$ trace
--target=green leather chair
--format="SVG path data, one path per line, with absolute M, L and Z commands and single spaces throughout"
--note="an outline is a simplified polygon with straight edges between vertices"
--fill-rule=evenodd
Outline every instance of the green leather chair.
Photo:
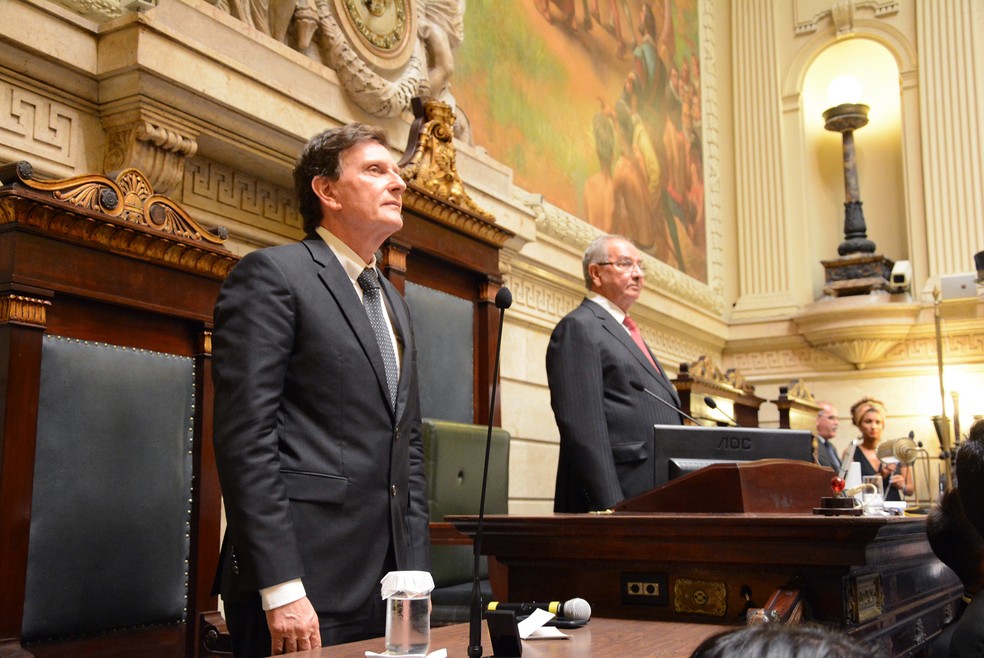
M 422 423 L 428 495 L 431 521 L 442 521 L 446 515 L 473 515 L 479 512 L 488 427 L 425 418 Z M 431 623 L 436 626 L 468 621 L 474 562 L 472 547 L 434 545 L 432 549 L 432 573 L 435 583 L 432 599 L 433 608 Z M 508 514 L 508 475 L 510 434 L 499 428 L 493 428 L 485 506 L 485 514 Z M 487 561 L 484 555 L 480 561 L 481 589 L 484 603 L 493 598 L 488 579 Z

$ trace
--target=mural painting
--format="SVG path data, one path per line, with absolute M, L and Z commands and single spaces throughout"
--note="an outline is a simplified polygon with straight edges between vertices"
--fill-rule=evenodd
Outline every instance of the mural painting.
M 626 234 L 651 255 L 699 280 L 707 282 L 701 126 L 701 95 L 698 32 L 698 0 L 500 0 L 469 2 L 465 14 L 465 37 L 458 51 L 452 89 L 460 113 L 467 117 L 474 143 L 514 170 L 515 182 L 524 189 L 544 195 L 548 201 L 607 232 Z

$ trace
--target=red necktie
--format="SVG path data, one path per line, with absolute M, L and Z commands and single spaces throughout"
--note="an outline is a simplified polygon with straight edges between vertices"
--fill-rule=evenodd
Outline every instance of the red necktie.
M 622 322 L 629 331 L 630 335 L 635 343 L 657 371 L 661 371 L 650 352 L 646 346 L 643 340 L 637 324 L 627 314 Z

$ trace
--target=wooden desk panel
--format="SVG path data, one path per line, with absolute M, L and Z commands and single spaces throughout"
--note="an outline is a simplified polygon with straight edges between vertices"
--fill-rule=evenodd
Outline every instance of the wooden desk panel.
M 589 601 L 596 616 L 719 624 L 740 624 L 746 607 L 763 607 L 778 588 L 796 586 L 805 593 L 812 619 L 843 628 L 853 635 L 883 643 L 886 655 L 901 655 L 934 636 L 962 590 L 959 581 L 933 554 L 925 538 L 925 521 L 915 517 L 832 517 L 781 514 L 616 514 L 612 515 L 486 516 L 481 552 L 494 556 L 506 571 L 505 584 L 494 591 L 498 600 L 557 600 L 580 597 Z M 448 518 L 464 533 L 474 536 L 476 517 Z
M 563 631 L 571 636 L 570 640 L 523 641 L 523 658 L 532 658 L 686 658 L 706 637 L 731 628 L 717 625 L 618 619 L 594 618 L 583 628 Z M 449 658 L 466 658 L 469 639 L 469 624 L 460 624 L 431 629 L 431 651 L 447 647 Z M 369 640 L 292 654 L 298 658 L 364 658 L 366 650 L 384 652 L 383 639 Z M 483 623 L 483 654 L 491 657 L 492 651 L 487 628 Z

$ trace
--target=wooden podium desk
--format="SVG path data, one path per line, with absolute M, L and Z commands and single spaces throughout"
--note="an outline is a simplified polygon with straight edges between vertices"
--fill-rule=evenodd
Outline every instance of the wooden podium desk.
M 563 629 L 571 640 L 540 640 L 523 642 L 523 658 L 686 658 L 706 637 L 730 629 L 726 626 L 617 619 L 592 618 L 586 626 L 578 629 Z M 431 651 L 446 647 L 449 658 L 466 658 L 469 641 L 469 624 L 459 624 L 431 629 Z M 364 658 L 366 650 L 382 653 L 384 649 L 383 638 L 374 639 L 292 654 L 298 658 Z M 492 657 L 492 650 L 486 626 L 483 621 L 483 655 Z
M 495 557 L 503 572 L 491 582 L 498 601 L 534 601 L 585 598 L 597 616 L 731 625 L 741 623 L 745 608 L 762 608 L 780 588 L 796 588 L 808 606 L 808 617 L 884 647 L 883 655 L 907 655 L 933 638 L 951 616 L 962 589 L 957 577 L 934 556 L 925 537 L 925 519 L 918 517 L 829 517 L 804 514 L 722 513 L 617 513 L 609 515 L 562 514 L 531 516 L 486 515 L 480 552 Z M 474 538 L 477 516 L 447 518 L 463 533 Z

